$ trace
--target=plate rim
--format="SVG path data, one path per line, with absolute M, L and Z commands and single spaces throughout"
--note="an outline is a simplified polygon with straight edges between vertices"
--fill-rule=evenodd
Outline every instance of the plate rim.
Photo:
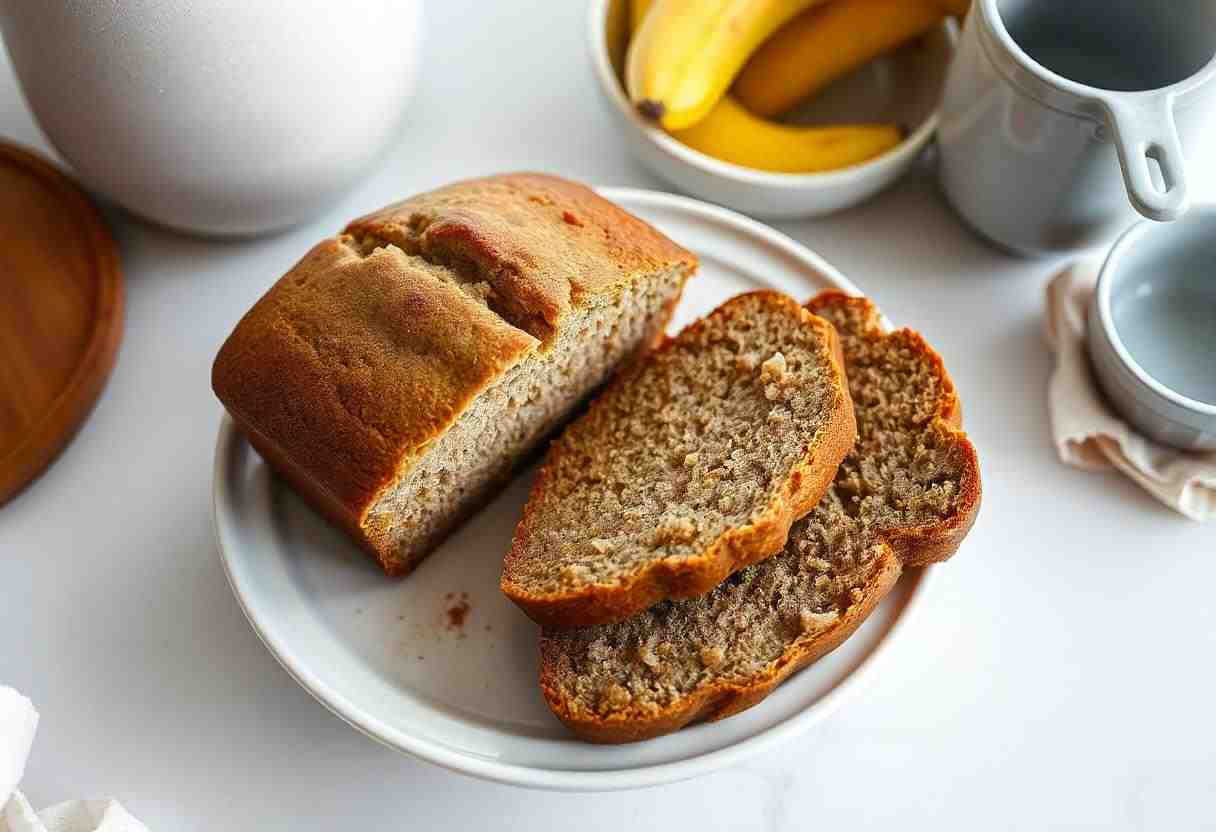
M 905 573 L 912 584 L 902 607 L 882 639 L 862 658 L 855 668 L 820 699 L 785 720 L 730 745 L 671 762 L 602 771 L 555 769 L 503 762 L 474 756 L 391 726 L 354 705 L 306 667 L 252 604 L 230 552 L 236 547 L 230 526 L 234 522 L 226 507 L 233 502 L 226 474 L 233 447 L 243 440 L 230 414 L 223 412 L 214 455 L 212 495 L 212 524 L 225 576 L 243 614 L 268 651 L 295 682 L 334 715 L 377 743 L 455 772 L 503 784 L 558 791 L 583 792 L 623 790 L 672 783 L 697 777 L 741 762 L 800 735 L 832 715 L 868 678 L 920 609 L 936 570 L 926 568 Z M 674 207 L 739 228 L 817 270 L 844 291 L 857 296 L 861 291 L 820 255 L 781 232 L 731 210 L 683 196 L 640 188 L 598 187 L 594 190 L 613 202 Z

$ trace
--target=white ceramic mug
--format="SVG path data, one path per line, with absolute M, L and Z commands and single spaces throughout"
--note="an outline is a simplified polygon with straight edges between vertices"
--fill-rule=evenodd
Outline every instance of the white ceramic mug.
M 1216 5 L 1212 0 L 975 0 L 945 90 L 939 133 L 941 179 L 946 195 L 965 221 L 986 237 L 1010 249 L 1032 254 L 1068 251 L 1109 242 L 1136 219 L 1134 211 L 1158 222 L 1176 219 L 1188 208 L 1191 186 L 1184 151 L 1206 151 L 1216 105 Z
M 422 0 L 294 0 L 290 3 L 237 0 L 121 0 L 0 0 L 0 28 L 27 100 L 43 131 L 85 184 L 154 222 L 199 233 L 247 235 L 283 228 L 314 215 L 353 182 L 392 137 L 414 86 L 419 55 Z

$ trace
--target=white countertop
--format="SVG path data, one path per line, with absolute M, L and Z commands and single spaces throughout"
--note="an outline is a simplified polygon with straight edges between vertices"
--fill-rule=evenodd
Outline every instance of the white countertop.
M 594 183 L 664 188 L 633 161 L 601 111 L 584 51 L 584 5 L 552 2 L 526 13 L 517 4 L 464 1 L 428 4 L 428 43 L 420 92 L 391 151 L 352 192 L 316 221 L 277 237 L 225 244 L 185 238 L 109 212 L 122 251 L 128 298 L 125 340 L 109 387 L 80 435 L 46 475 L 0 511 L 0 679 L 30 695 L 43 716 L 23 788 L 36 806 L 74 797 L 115 796 L 154 830 L 466 829 L 767 829 L 838 828 L 911 829 L 1035 828 L 1186 829 L 1214 821 L 1216 785 L 1216 530 L 1181 519 L 1118 476 L 1083 473 L 1060 466 L 1048 439 L 1044 391 L 1051 360 L 1040 336 L 1041 291 L 1054 263 L 1012 260 L 970 237 L 942 202 L 927 169 L 866 206 L 826 220 L 779 224 L 780 228 L 825 256 L 868 292 L 895 322 L 919 328 L 945 357 L 965 403 L 967 427 L 980 452 L 986 492 L 978 523 L 955 560 L 941 568 L 930 599 L 864 690 L 814 732 L 762 760 L 691 782 L 624 794 L 578 795 L 530 792 L 468 779 L 384 749 L 329 714 L 283 672 L 245 621 L 224 580 L 209 521 L 212 453 L 221 411 L 208 386 L 211 358 L 239 315 L 316 240 L 358 213 L 451 179 L 507 169 L 544 169 Z M 0 135 L 46 150 L 5 60 L 0 66 Z

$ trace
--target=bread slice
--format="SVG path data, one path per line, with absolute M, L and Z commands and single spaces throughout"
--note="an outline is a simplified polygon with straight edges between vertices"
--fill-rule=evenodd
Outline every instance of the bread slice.
M 351 223 L 343 234 L 319 243 L 251 309 L 224 344 L 213 367 L 213 388 L 251 443 L 307 500 L 377 558 L 386 574 L 409 572 L 453 527 L 491 496 L 520 460 L 559 425 L 622 362 L 659 339 L 686 279 L 695 270 L 696 258 L 651 227 L 580 185 L 539 174 L 512 174 L 462 182 L 406 200 Z
M 916 333 L 906 330 L 883 334 L 876 309 L 868 301 L 829 291 L 811 300 L 809 309 L 833 322 L 840 334 L 859 431 L 858 443 L 843 463 L 830 490 L 808 516 L 793 527 L 783 552 L 736 574 L 705 597 L 664 603 L 616 625 L 542 634 L 540 686 L 549 706 L 581 739 L 616 744 L 670 733 L 692 722 L 729 717 L 759 702 L 790 674 L 841 644 L 866 618 L 905 569 L 949 558 L 973 523 L 980 501 L 980 476 L 976 451 L 959 428 L 962 411 L 939 356 Z
M 782 549 L 791 524 L 819 500 L 855 439 L 856 431 L 835 330 L 785 295 L 766 290 L 736 297 L 671 339 L 617 381 L 553 445 L 536 482 L 504 564 L 502 591 L 536 621 L 549 628 L 573 628 L 622 620 L 666 598 L 683 598 L 707 593 L 729 575 Z

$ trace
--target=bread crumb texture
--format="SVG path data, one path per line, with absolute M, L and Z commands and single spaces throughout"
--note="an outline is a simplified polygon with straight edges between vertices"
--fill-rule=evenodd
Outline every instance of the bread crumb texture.
M 615 295 L 602 295 L 589 299 L 584 307 L 569 314 L 550 351 L 530 356 L 502 374 L 446 432 L 428 446 L 411 470 L 392 487 L 384 491 L 368 514 L 372 522 L 402 557 L 427 548 L 444 536 L 461 516 L 463 507 L 481 502 L 500 485 L 526 453 L 567 419 L 584 394 L 604 382 L 615 367 L 657 338 L 666 319 L 665 309 L 680 293 L 684 276 L 677 270 L 642 277 Z M 598 556 L 612 541 L 588 539 L 585 546 L 588 556 Z M 578 581 L 580 564 L 573 562 L 564 579 Z
M 590 584 L 610 585 L 625 581 L 657 561 L 702 555 L 726 532 L 748 524 L 772 508 L 818 433 L 828 425 L 838 395 L 826 329 L 807 325 L 808 315 L 793 301 L 771 292 L 738 297 L 686 330 L 599 398 L 590 411 L 568 428 L 547 460 L 543 483 L 531 496 L 526 534 L 519 535 L 505 571 L 512 584 L 538 596 L 564 592 Z
M 406 199 L 351 222 L 342 234 L 317 243 L 245 316 L 222 347 L 212 373 L 216 393 L 267 459 L 309 500 L 374 554 L 389 574 L 405 574 L 458 523 L 496 492 L 515 464 L 573 413 L 616 367 L 660 338 L 671 309 L 697 262 L 692 254 L 584 186 L 541 174 L 520 173 L 463 181 Z
M 664 602 L 619 624 L 542 634 L 546 694 L 558 711 L 579 719 L 644 719 L 711 685 L 751 686 L 771 675 L 799 641 L 820 637 L 862 601 L 890 554 L 882 541 L 886 532 L 938 522 L 954 512 L 967 462 L 956 435 L 934 419 L 946 381 L 940 366 L 916 335 L 904 331 L 883 336 L 874 329 L 877 314 L 869 303 L 843 301 L 827 304 L 819 313 L 833 322 L 841 335 L 860 436 L 824 498 L 807 517 L 795 524 L 781 554 L 736 573 L 708 595 L 689 600 Z M 748 412 L 734 412 L 719 430 L 703 422 L 705 409 L 698 409 L 672 438 L 698 444 L 707 462 L 697 467 L 702 496 L 687 508 L 716 518 L 728 516 L 720 503 L 722 497 L 749 497 L 753 488 L 760 488 L 765 462 L 780 444 L 753 392 Z M 805 371 L 807 358 L 767 343 L 751 351 L 762 356 L 752 382 L 754 392 L 781 383 L 780 378 Z M 646 470 L 645 456 L 663 457 L 644 435 L 636 440 L 640 450 L 618 470 L 622 492 L 629 481 L 624 472 L 635 467 Z M 607 536 L 617 503 L 599 510 L 598 533 Z M 655 524 L 650 501 L 638 499 L 652 528 Z M 787 397 L 780 406 L 800 418 Z M 626 436 L 615 453 L 625 454 Z M 709 495 L 720 495 L 717 507 Z

